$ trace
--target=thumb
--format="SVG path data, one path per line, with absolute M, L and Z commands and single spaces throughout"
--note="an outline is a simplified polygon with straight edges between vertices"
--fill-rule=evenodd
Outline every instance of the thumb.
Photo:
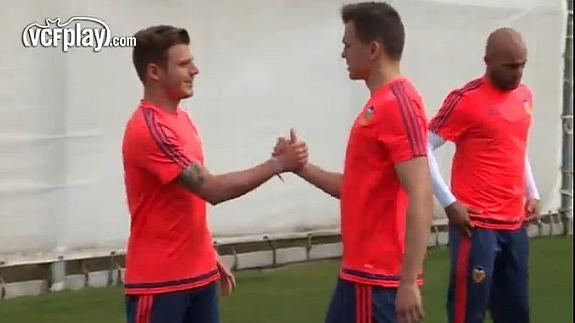
M 292 127 L 290 130 L 290 143 L 294 143 L 297 142 L 297 137 L 294 129 Z

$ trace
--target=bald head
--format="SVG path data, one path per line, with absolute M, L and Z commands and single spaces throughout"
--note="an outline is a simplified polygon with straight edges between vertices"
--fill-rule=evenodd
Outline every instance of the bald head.
M 489 57 L 498 56 L 508 54 L 516 54 L 526 50 L 526 46 L 520 33 L 512 28 L 499 28 L 491 33 L 488 38 L 486 48 L 485 55 Z
M 520 33 L 514 29 L 505 27 L 497 29 L 490 34 L 487 41 L 485 52 L 485 62 L 487 66 L 487 75 L 494 84 L 502 90 L 511 90 L 517 87 L 521 81 L 523 70 L 527 60 L 527 51 L 525 43 Z

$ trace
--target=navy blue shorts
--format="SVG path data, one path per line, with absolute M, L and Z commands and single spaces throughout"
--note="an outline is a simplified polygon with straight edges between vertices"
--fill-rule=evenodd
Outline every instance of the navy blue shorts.
M 529 242 L 526 227 L 513 231 L 493 230 L 478 228 L 473 229 L 471 238 L 464 236 L 455 228 L 450 228 L 449 235 L 451 264 L 449 289 L 447 299 L 448 323 L 483 323 L 488 309 L 494 323 L 530 323 L 528 296 L 528 264 Z
M 386 288 L 356 283 L 343 280 L 339 277 L 326 317 L 325 323 L 397 323 L 397 318 L 395 308 L 396 288 Z
M 217 281 L 206 286 L 190 290 L 170 293 L 150 295 L 130 295 L 126 296 L 126 305 L 127 323 L 219 323 Z

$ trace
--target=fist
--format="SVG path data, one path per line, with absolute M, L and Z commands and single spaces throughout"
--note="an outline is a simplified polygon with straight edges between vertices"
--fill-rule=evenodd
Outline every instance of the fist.
M 294 130 L 290 129 L 290 138 L 288 139 L 280 137 L 277 141 L 271 156 L 277 159 L 280 165 L 281 171 L 288 171 L 295 172 L 302 168 L 308 161 L 308 153 L 306 143 L 298 140 Z

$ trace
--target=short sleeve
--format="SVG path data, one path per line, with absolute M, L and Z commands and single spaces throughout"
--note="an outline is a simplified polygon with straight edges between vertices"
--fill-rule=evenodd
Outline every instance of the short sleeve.
M 416 157 L 427 155 L 426 126 L 427 126 L 425 113 L 421 102 L 409 95 L 402 85 L 392 86 L 394 100 L 386 101 L 385 112 L 385 118 L 380 123 L 378 131 L 378 138 L 387 148 L 394 163 L 399 163 L 407 161 Z
M 459 91 L 452 91 L 443 102 L 442 105 L 435 116 L 431 119 L 429 126 L 430 131 L 449 141 L 456 142 L 465 131 L 469 128 L 471 119 L 469 115 L 470 113 L 468 99 Z
M 181 172 L 191 164 L 196 161 L 192 154 L 188 152 L 184 149 L 184 145 L 177 135 L 175 130 L 167 124 L 158 119 L 157 114 L 152 110 L 144 110 L 145 125 L 144 130 L 139 133 L 138 143 L 133 144 L 132 150 L 135 154 L 134 158 L 141 167 L 150 173 L 159 180 L 163 184 L 173 181 Z

